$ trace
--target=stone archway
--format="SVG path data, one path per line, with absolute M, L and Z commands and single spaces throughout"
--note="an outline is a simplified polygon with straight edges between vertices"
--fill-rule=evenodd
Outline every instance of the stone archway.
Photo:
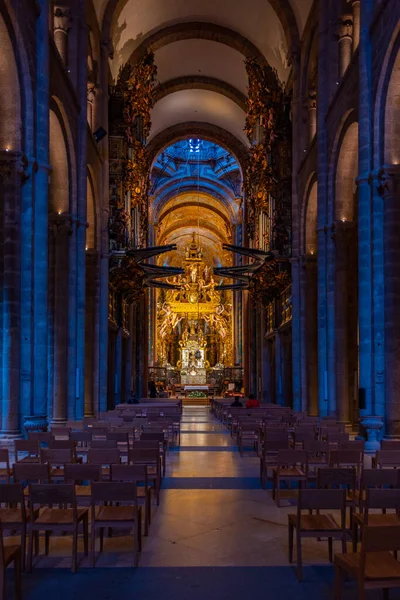
M 347 422 L 355 422 L 358 417 L 358 248 L 357 187 L 356 180 L 358 173 L 358 123 L 353 121 L 344 130 L 341 135 L 334 182 L 334 219 L 333 230 L 335 249 L 335 349 L 337 414 L 340 421 Z

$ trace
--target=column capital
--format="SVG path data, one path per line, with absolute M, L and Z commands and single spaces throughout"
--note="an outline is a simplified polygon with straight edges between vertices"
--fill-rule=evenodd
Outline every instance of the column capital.
M 29 177 L 27 171 L 29 164 L 27 157 L 22 152 L 5 149 L 6 150 L 0 150 L 0 180 L 4 183 L 8 182 L 12 176 L 19 175 L 23 184 Z
M 386 165 L 378 172 L 377 179 L 377 190 L 380 195 L 384 198 L 395 194 L 398 188 L 400 181 L 400 165 Z
M 54 31 L 63 31 L 66 35 L 71 28 L 72 24 L 71 12 L 69 7 L 56 5 L 54 8 Z
M 345 14 L 340 17 L 337 22 L 336 27 L 336 35 L 339 41 L 346 38 L 352 38 L 353 32 L 353 19 L 351 14 Z
M 72 235 L 73 231 L 73 219 L 69 213 L 49 213 L 49 228 L 53 233 L 54 235 L 61 234 Z

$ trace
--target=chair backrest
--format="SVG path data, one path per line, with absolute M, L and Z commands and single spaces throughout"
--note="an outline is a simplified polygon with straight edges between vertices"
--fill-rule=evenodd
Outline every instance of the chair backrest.
M 101 466 L 99 465 L 90 464 L 84 463 L 86 464 L 66 464 L 64 468 L 64 479 L 65 483 L 83 481 L 101 481 L 102 477 Z
M 48 447 L 51 449 L 60 449 L 75 450 L 76 443 L 74 440 L 70 439 L 58 439 L 52 438 L 49 442 Z
M 362 451 L 355 449 L 357 450 L 331 450 L 329 457 L 329 462 L 330 466 L 336 466 L 347 465 L 358 466 L 362 464 L 363 460 L 363 455 Z
M 144 441 L 148 440 L 157 441 L 160 443 L 164 443 L 165 439 L 164 433 L 162 432 L 147 432 L 145 431 L 141 433 L 140 437 L 140 441 Z
M 130 482 L 144 482 L 146 487 L 148 486 L 148 478 L 146 465 L 136 464 L 112 464 L 111 467 L 111 481 Z
M 303 449 L 309 451 L 309 456 L 324 455 L 328 456 L 329 450 L 329 445 L 327 441 L 305 440 L 307 441 L 303 441 Z
M 73 448 L 59 448 L 47 449 L 43 448 L 40 452 L 40 462 L 44 463 L 48 463 L 51 465 L 55 465 L 60 466 L 69 463 L 75 462 L 75 456 Z
M 72 431 L 70 437 L 70 439 L 74 442 L 78 444 L 86 444 L 92 441 L 92 432 L 90 431 L 85 431 L 81 430 L 83 431 Z
M 28 440 L 32 440 L 39 441 L 39 443 L 44 443 L 48 444 L 53 438 L 52 433 L 50 432 L 45 432 L 31 431 L 33 432 L 28 432 Z
M 31 507 L 36 504 L 45 505 L 55 505 L 59 504 L 66 505 L 71 505 L 76 509 L 76 503 L 74 486 L 71 484 L 32 484 L 30 487 L 30 496 L 29 498 Z M 32 511 L 30 511 L 32 517 Z
M 345 432 L 344 433 L 338 432 L 333 432 L 329 429 L 321 429 L 320 432 L 320 437 L 326 439 L 327 439 L 330 444 L 338 444 L 346 442 L 350 441 L 349 440 L 349 434 Z
M 88 463 L 99 465 L 107 465 L 116 464 L 120 462 L 120 451 L 116 448 L 91 448 L 88 452 Z
M 131 502 L 137 505 L 137 488 L 134 482 L 114 482 L 94 482 L 91 487 L 91 499 L 93 505 L 100 502 Z
M 366 495 L 365 510 L 368 514 L 369 509 L 394 509 L 398 513 L 400 513 L 400 488 L 390 489 L 383 489 L 371 488 L 367 490 Z
M 308 465 L 308 452 L 304 450 L 280 449 L 277 456 L 277 463 L 278 467 L 282 466 L 295 465 L 300 464 L 306 466 Z
M 121 432 L 117 431 L 110 431 L 106 433 L 107 440 L 114 440 L 121 443 L 125 443 L 128 444 L 129 442 L 129 434 L 125 431 Z
M 118 444 L 117 440 L 113 439 L 92 439 L 91 444 L 91 448 L 94 449 L 116 449 L 118 445 Z
M 14 440 L 14 448 L 17 461 L 18 459 L 18 453 L 21 452 L 27 453 L 31 456 L 35 456 L 39 457 L 40 453 L 40 442 L 36 440 L 26 440 L 20 439 L 22 440 Z
M 133 446 L 133 448 L 140 449 L 156 449 L 160 452 L 160 444 L 161 443 L 156 440 L 145 440 L 139 439 L 141 440 L 135 440 Z
M 299 511 L 304 510 L 345 510 L 346 506 L 346 494 L 345 490 L 339 489 L 300 489 L 298 497 L 298 507 Z
M 400 451 L 400 440 L 388 440 L 382 439 L 381 442 L 381 450 Z
M 351 451 L 353 450 L 358 451 L 364 453 L 364 450 L 365 444 L 364 440 L 351 440 L 347 441 L 340 441 L 339 444 L 339 450 L 346 451 Z
M 134 447 L 133 449 L 129 450 L 129 463 L 134 464 L 144 464 L 155 465 L 159 467 L 160 459 L 160 453 L 159 449 L 155 448 L 138 448 Z
M 390 469 L 374 469 L 376 468 L 366 469 L 364 468 L 362 472 L 361 479 L 361 488 L 366 489 L 372 487 L 396 487 L 400 485 L 400 470 L 392 468 Z
M 317 470 L 317 488 L 346 488 L 354 490 L 356 489 L 357 481 L 357 474 L 355 468 L 349 467 L 351 468 L 322 468 Z
M 21 506 L 22 513 L 25 514 L 25 507 L 23 489 L 22 485 L 18 483 L 8 484 L 0 484 L 0 504 L 8 503 L 15 504 L 20 504 Z
M 376 452 L 376 465 L 378 468 L 400 466 L 400 450 L 381 450 Z
M 51 483 L 51 474 L 50 465 L 47 463 L 15 463 L 13 466 L 13 477 L 15 482 L 37 483 L 41 483 L 46 482 Z
M 361 550 L 362 554 L 370 552 L 386 552 L 395 551 L 400 549 L 400 525 L 384 526 L 377 526 L 365 526 L 363 529 L 363 540 Z M 365 559 L 360 562 L 365 563 Z
M 8 449 L 4 448 L 0 448 L 0 464 L 2 463 L 6 464 L 7 469 L 9 469 L 10 468 L 9 453 Z
M 277 439 L 270 439 L 268 438 L 265 440 L 263 450 L 265 454 L 268 453 L 277 453 L 278 451 L 288 449 L 289 445 L 289 441 L 286 435 L 285 438 Z

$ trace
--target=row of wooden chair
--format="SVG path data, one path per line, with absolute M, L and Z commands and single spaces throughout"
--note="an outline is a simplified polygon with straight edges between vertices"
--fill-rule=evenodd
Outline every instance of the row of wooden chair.
M 346 511 L 347 493 L 346 489 L 328 489 L 300 490 L 296 514 L 288 514 L 289 554 L 289 562 L 293 562 L 294 532 L 296 532 L 297 579 L 302 580 L 302 539 L 311 537 L 319 539 L 325 538 L 328 540 L 329 560 L 333 562 L 333 540 L 339 540 L 342 545 L 342 554 L 335 555 L 335 599 L 340 600 L 343 573 L 352 576 L 357 580 L 359 591 L 358 598 L 364 598 L 364 589 L 400 587 L 400 564 L 396 559 L 396 553 L 400 546 L 400 488 L 367 489 L 363 511 L 354 516 L 362 530 L 362 545 L 360 553 L 355 552 L 357 548 L 353 546 L 353 553 L 347 553 L 348 531 L 346 521 Z M 383 514 L 371 514 L 372 509 L 381 509 Z M 334 514 L 327 511 L 337 510 L 338 519 Z M 389 509 L 395 512 L 388 513 Z M 395 556 L 390 552 L 395 552 Z

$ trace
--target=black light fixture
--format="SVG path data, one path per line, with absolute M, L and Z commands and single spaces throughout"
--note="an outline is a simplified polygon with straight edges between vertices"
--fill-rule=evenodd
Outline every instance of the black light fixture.
M 107 134 L 106 130 L 102 127 L 99 127 L 93 134 L 94 140 L 95 138 L 96 143 L 99 143 Z

